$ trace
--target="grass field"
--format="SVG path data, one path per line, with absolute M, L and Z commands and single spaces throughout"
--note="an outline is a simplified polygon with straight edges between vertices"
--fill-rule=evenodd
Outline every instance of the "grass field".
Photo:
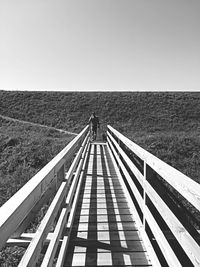
M 69 130 L 79 132 L 87 122 L 92 111 L 96 111 L 100 118 L 102 124 L 110 124 L 114 127 L 118 128 L 121 132 L 128 134 L 134 132 L 145 132 L 150 133 L 166 131 L 167 130 L 187 132 L 193 130 L 200 130 L 200 93 L 151 93 L 147 92 L 141 93 L 137 92 L 133 93 L 111 92 L 100 93 L 74 92 L 12 92 L 0 91 L 0 114 L 28 121 L 36 122 Z
M 0 206 L 14 194 L 25 183 L 44 166 L 63 148 L 67 145 L 67 144 L 74 136 L 69 135 L 60 133 L 56 131 L 28 125 L 17 122 L 10 122 L 6 120 L 0 119 L 0 137 L 1 135 L 0 142 Z

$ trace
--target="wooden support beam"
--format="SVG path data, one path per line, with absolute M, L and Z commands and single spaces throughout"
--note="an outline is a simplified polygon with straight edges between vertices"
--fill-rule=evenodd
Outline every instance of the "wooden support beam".
M 48 266 L 52 266 L 54 258 L 57 248 L 59 242 L 64 226 L 66 222 L 66 219 L 69 213 L 69 209 L 67 208 L 63 208 L 60 215 L 59 219 L 57 223 L 52 237 L 46 252 L 42 263 L 41 266 L 42 267 Z
M 62 267 L 64 263 L 66 251 L 67 251 L 67 245 L 69 241 L 69 237 L 68 236 L 64 236 L 63 241 L 62 239 L 62 243 L 59 253 L 58 258 L 56 263 L 56 267 Z
M 21 267 L 28 266 L 32 267 L 33 266 L 37 263 L 37 259 L 42 248 L 43 243 L 46 238 L 47 235 L 52 223 L 54 220 L 56 216 L 61 203 L 62 203 L 64 197 L 67 189 L 66 182 L 63 182 L 60 187 L 46 214 L 41 223 L 34 237 L 25 253 L 20 262 L 18 266 Z
M 84 148 L 84 146 L 80 148 L 78 153 L 75 158 L 68 172 L 67 177 L 67 181 L 62 183 L 48 210 L 39 227 L 36 233 L 35 237 L 31 242 L 23 257 L 20 262 L 19 267 L 25 267 L 23 266 L 29 267 L 27 266 L 34 267 L 37 262 L 38 257 L 40 252 L 42 248 L 43 242 L 45 240 L 50 228 L 52 223 L 57 215 L 63 201 L 68 191 L 68 182 L 72 176 L 76 166 Z M 88 138 L 88 134 L 85 139 L 84 143 L 84 145 Z
M 85 169 L 86 163 L 88 156 L 88 145 L 87 143 L 86 148 L 83 154 L 83 162 L 79 180 L 77 188 L 75 194 L 72 207 L 71 209 L 69 219 L 68 217 L 67 228 L 69 229 L 68 236 L 64 236 L 63 240 L 58 257 L 56 265 L 56 267 L 62 267 L 64 263 L 65 256 L 67 249 L 69 241 L 69 237 L 70 237 L 75 216 L 75 212 L 77 205 L 78 199 L 80 192 L 83 176 Z
M 43 194 L 39 200 L 35 205 L 29 212 L 29 213 L 16 230 L 12 235 L 11 237 L 16 238 L 16 237 L 20 237 L 22 233 L 26 230 L 28 226 L 35 216 L 37 212 L 41 209 L 44 204 L 48 202 L 49 198 L 54 195 L 55 195 L 56 189 L 56 180 L 52 180 L 52 183 Z
M 52 266 L 54 258 L 57 248 L 59 240 L 63 231 L 64 227 L 66 224 L 66 220 L 69 213 L 73 215 L 74 211 L 72 208 L 76 203 L 78 195 L 79 195 L 80 186 L 82 181 L 82 177 L 80 177 L 80 173 L 83 165 L 83 162 L 85 154 L 87 148 L 87 144 L 86 147 L 84 142 L 85 151 L 84 149 L 84 151 L 81 159 L 80 159 L 78 167 L 69 192 L 67 197 L 66 204 L 68 208 L 63 208 L 56 226 L 54 233 L 44 257 L 41 267 L 48 267 Z M 74 197 L 74 193 L 77 197 L 75 199 Z M 73 201 L 73 206 L 72 203 L 72 199 Z
M 166 223 L 174 235 L 184 251 L 189 258 L 195 266 L 199 266 L 200 264 L 200 251 L 199 246 L 197 243 L 177 218 L 171 211 L 165 203 L 164 201 L 157 193 L 147 181 L 144 185 L 145 189 L 146 192 L 153 203 L 157 210 L 161 215 L 163 219 Z M 147 217 L 147 220 L 151 219 L 149 218 Z M 147 211 L 146 209 L 146 214 L 148 214 Z
M 5 245 L 5 246 L 9 247 L 10 246 L 17 246 L 28 247 L 28 246 L 33 238 L 35 237 L 35 233 L 23 233 L 20 237 L 16 238 L 12 238 L 8 239 Z M 51 233 L 50 232 L 47 236 L 46 240 L 44 241 L 44 245 L 50 244 L 49 243 L 52 238 L 53 234 Z M 60 242 L 62 241 L 61 239 Z

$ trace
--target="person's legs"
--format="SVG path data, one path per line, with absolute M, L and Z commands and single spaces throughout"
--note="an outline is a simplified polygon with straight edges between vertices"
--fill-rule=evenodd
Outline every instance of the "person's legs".
M 96 140 L 97 131 L 97 127 L 93 127 L 92 130 L 93 141 L 94 140 Z

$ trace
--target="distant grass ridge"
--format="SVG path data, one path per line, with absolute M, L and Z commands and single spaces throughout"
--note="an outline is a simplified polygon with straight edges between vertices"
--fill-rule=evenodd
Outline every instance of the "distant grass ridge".
M 0 114 L 15 118 L 34 122 L 72 131 L 79 132 L 88 122 L 91 112 L 96 111 L 100 118 L 100 121 L 104 124 L 110 124 L 119 130 L 125 133 L 135 131 L 133 132 L 141 131 L 150 132 L 171 130 L 182 131 L 200 130 L 200 93 L 190 92 L 157 92 L 153 93 L 149 92 L 137 92 L 133 93 L 129 92 L 74 92 L 22 92 L 0 91 Z
M 79 133 L 88 122 L 89 117 L 94 110 L 100 118 L 101 128 L 105 131 L 107 123 L 111 125 L 129 138 L 160 158 L 199 182 L 200 172 L 198 165 L 200 158 L 199 154 L 200 118 L 200 92 L 24 92 L 0 91 L 0 114 L 18 119 L 41 124 Z

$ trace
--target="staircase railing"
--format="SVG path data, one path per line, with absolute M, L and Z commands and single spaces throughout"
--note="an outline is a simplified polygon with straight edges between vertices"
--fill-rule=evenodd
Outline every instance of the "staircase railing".
M 135 213 L 138 225 L 143 232 L 143 234 L 153 249 L 152 252 L 152 257 L 159 260 L 160 266 L 200 266 L 200 246 L 199 231 L 200 225 L 197 217 L 200 215 L 200 185 L 188 177 L 159 159 L 136 144 L 127 138 L 110 126 L 108 126 L 107 136 L 109 146 L 118 165 L 122 177 L 129 193 L 130 200 L 132 209 Z
M 16 240 L 23 245 L 23 236 L 29 236 L 29 242 L 27 242 L 28 247 L 19 265 L 20 266 L 35 266 L 40 253 L 47 239 L 50 242 L 43 260 L 43 266 L 51 266 L 59 242 L 59 238 L 63 230 L 66 223 L 66 217 L 69 228 L 70 229 L 73 219 L 73 215 L 76 203 L 78 191 L 80 187 L 82 174 L 83 170 L 82 167 L 85 161 L 88 150 L 89 138 L 89 126 L 87 126 L 54 158 L 40 171 L 30 180 L 0 208 L 0 249 L 4 246 L 7 240 L 12 237 L 11 243 Z M 53 193 L 55 191 L 55 195 L 36 232 L 32 235 L 24 232 L 33 217 L 49 198 Z M 67 245 L 67 234 L 63 240 L 62 252 Z M 60 255 L 57 266 L 61 266 L 62 258 Z M 54 232 L 50 234 L 51 227 L 55 224 Z M 69 169 L 66 168 L 70 165 Z

